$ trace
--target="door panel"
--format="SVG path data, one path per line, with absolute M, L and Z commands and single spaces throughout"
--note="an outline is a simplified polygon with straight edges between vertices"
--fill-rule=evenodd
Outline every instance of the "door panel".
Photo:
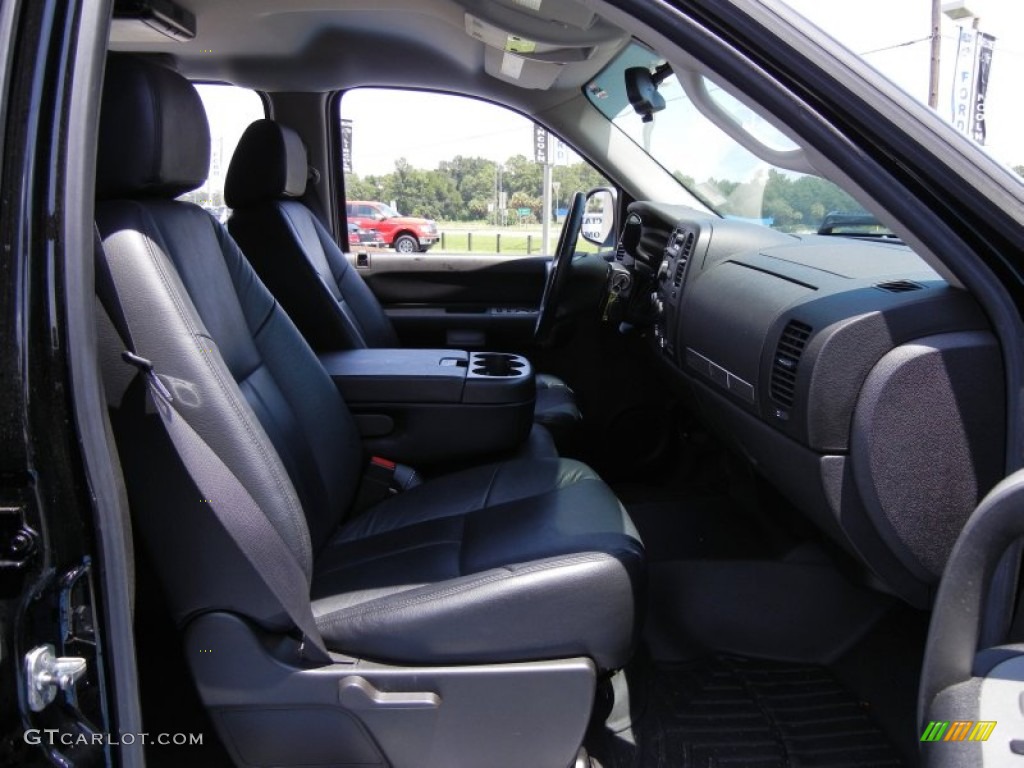
M 520 348 L 530 343 L 550 258 L 544 257 L 504 257 L 497 255 L 465 255 L 372 253 L 365 255 L 366 263 L 360 264 L 360 257 L 349 257 L 385 308 L 404 344 L 408 346 L 450 346 L 462 348 Z
M 1024 647 L 1020 617 L 1020 553 L 1024 532 L 1024 469 L 1002 480 L 981 502 L 966 523 L 951 554 L 936 595 L 920 683 L 918 712 L 922 736 L 922 765 L 932 768 L 1015 765 L 1022 750 L 1019 723 L 1024 699 L 1020 696 L 1024 675 Z

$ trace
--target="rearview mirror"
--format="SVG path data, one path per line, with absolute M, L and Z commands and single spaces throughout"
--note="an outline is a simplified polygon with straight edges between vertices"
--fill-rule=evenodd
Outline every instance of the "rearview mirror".
M 664 98 L 658 91 L 655 79 L 650 70 L 644 67 L 632 67 L 626 69 L 624 73 L 627 97 L 636 112 L 640 115 L 645 123 L 652 121 L 655 112 L 663 110 L 666 105 Z
M 615 225 L 616 211 L 616 194 L 611 188 L 594 188 L 588 192 L 586 198 L 586 206 L 582 224 L 581 235 L 585 240 L 603 248 L 613 246 L 616 229 Z

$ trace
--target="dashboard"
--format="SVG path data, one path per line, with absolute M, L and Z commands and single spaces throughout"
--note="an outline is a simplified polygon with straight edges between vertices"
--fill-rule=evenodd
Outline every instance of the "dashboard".
M 926 606 L 958 533 L 979 499 L 1003 476 L 1005 399 L 1001 351 L 984 313 L 967 292 L 949 285 L 908 247 L 894 240 L 830 235 L 790 235 L 743 221 L 724 219 L 682 207 L 640 202 L 631 205 L 617 245 L 612 282 L 626 323 L 642 329 L 651 353 L 667 371 L 676 391 L 709 426 L 743 455 L 814 523 L 864 564 L 874 581 L 913 604 Z

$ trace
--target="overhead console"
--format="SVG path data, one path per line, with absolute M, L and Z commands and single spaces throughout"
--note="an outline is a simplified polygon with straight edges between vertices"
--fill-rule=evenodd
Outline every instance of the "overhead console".
M 725 220 L 674 207 L 640 203 L 630 208 L 640 232 L 625 237 L 618 261 L 635 276 L 635 301 L 650 302 L 650 337 L 657 356 L 674 372 L 682 393 L 712 425 L 824 530 L 864 562 L 887 587 L 915 604 L 925 605 L 961 526 L 976 503 L 1003 474 L 1004 389 L 1001 353 L 983 312 L 966 292 L 951 287 L 901 243 L 832 236 L 793 236 L 743 222 Z M 661 250 L 650 248 L 650 237 L 662 237 Z

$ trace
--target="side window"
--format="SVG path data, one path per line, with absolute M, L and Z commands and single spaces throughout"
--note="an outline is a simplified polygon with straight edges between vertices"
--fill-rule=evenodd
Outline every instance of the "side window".
M 251 90 L 231 85 L 196 84 L 196 88 L 206 109 L 211 135 L 211 159 L 208 179 L 203 186 L 184 195 L 180 198 L 197 204 L 213 213 L 224 223 L 230 212 L 225 203 L 223 195 L 225 178 L 230 160 L 242 134 L 251 122 L 265 117 L 264 105 L 258 94 Z
M 519 114 L 497 105 L 456 95 L 361 87 L 345 94 L 340 102 L 344 188 L 350 227 L 349 247 L 387 252 L 476 253 L 515 256 L 550 253 L 554 248 L 572 194 L 609 183 L 567 146 Z M 548 247 L 543 242 L 545 158 L 550 167 Z M 578 248 L 595 250 L 581 238 Z M 415 119 L 394 119 L 397 114 Z

